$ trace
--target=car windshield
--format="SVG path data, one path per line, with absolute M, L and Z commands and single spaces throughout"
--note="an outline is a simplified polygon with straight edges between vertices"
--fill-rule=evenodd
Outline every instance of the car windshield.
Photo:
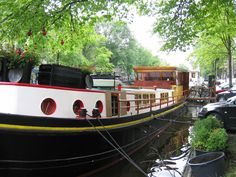
M 229 103 L 234 102 L 236 100 L 236 96 L 234 96 L 228 99 L 227 100 L 226 102 Z

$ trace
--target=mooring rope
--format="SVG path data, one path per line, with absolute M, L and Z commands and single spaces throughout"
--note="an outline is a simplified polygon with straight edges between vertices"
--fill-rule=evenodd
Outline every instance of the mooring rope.
M 115 143 L 118 147 L 118 148 L 107 138 L 105 137 L 101 131 L 96 128 L 91 121 L 88 120 L 90 119 L 86 119 L 91 126 L 99 133 L 102 137 L 103 138 L 116 150 L 129 162 L 138 170 L 145 176 L 148 177 L 147 173 L 146 173 L 132 160 L 129 156 L 118 144 L 106 129 L 103 125 L 103 124 L 101 125 L 105 128 L 104 129 Z M 98 118 L 97 120 L 99 120 Z
M 169 119 L 156 118 L 156 120 L 167 121 L 168 122 L 177 123 L 186 124 L 193 125 L 193 122 L 191 121 L 181 121 L 175 120 L 171 119 L 173 120 Z

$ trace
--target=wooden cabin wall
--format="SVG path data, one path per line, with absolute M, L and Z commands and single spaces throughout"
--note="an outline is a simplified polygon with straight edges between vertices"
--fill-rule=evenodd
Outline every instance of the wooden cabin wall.
M 106 117 L 112 117 L 112 104 L 111 101 L 112 103 L 111 98 L 111 92 L 106 92 L 105 100 L 106 102 Z
M 189 90 L 189 72 L 184 72 L 183 75 L 183 89 L 184 91 Z
M 183 92 L 183 86 L 181 85 L 172 85 L 172 88 L 174 91 L 173 95 L 174 97 L 175 102 L 178 101 L 182 98 Z
M 121 102 L 120 105 L 123 109 L 121 109 L 120 116 L 128 114 L 127 113 L 127 109 L 124 108 L 127 106 L 127 102 Z M 118 99 L 126 100 L 126 92 L 124 91 L 123 90 L 120 94 L 120 98 Z

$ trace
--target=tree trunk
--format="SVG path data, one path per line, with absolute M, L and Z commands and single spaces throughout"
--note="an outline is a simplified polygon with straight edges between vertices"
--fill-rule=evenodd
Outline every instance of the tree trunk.
M 228 42 L 227 40 L 228 45 L 227 49 L 228 55 L 228 62 L 229 76 L 229 85 L 231 89 L 232 85 L 232 50 L 231 39 L 232 38 L 228 37 Z

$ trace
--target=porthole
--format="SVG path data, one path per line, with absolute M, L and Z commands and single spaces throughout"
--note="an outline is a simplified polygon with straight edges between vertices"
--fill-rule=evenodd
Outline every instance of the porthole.
M 56 103 L 53 99 L 49 98 L 47 98 L 43 100 L 41 104 L 41 109 L 44 114 L 49 115 L 53 114 L 55 112 L 56 108 Z
M 80 110 L 84 108 L 84 105 L 82 101 L 80 100 L 76 100 L 73 105 L 73 112 L 77 115 L 78 115 Z
M 101 114 L 103 110 L 103 104 L 100 100 L 96 102 L 95 108 L 97 108 Z
M 127 112 L 131 111 L 130 110 L 130 101 L 128 101 L 126 102 Z

